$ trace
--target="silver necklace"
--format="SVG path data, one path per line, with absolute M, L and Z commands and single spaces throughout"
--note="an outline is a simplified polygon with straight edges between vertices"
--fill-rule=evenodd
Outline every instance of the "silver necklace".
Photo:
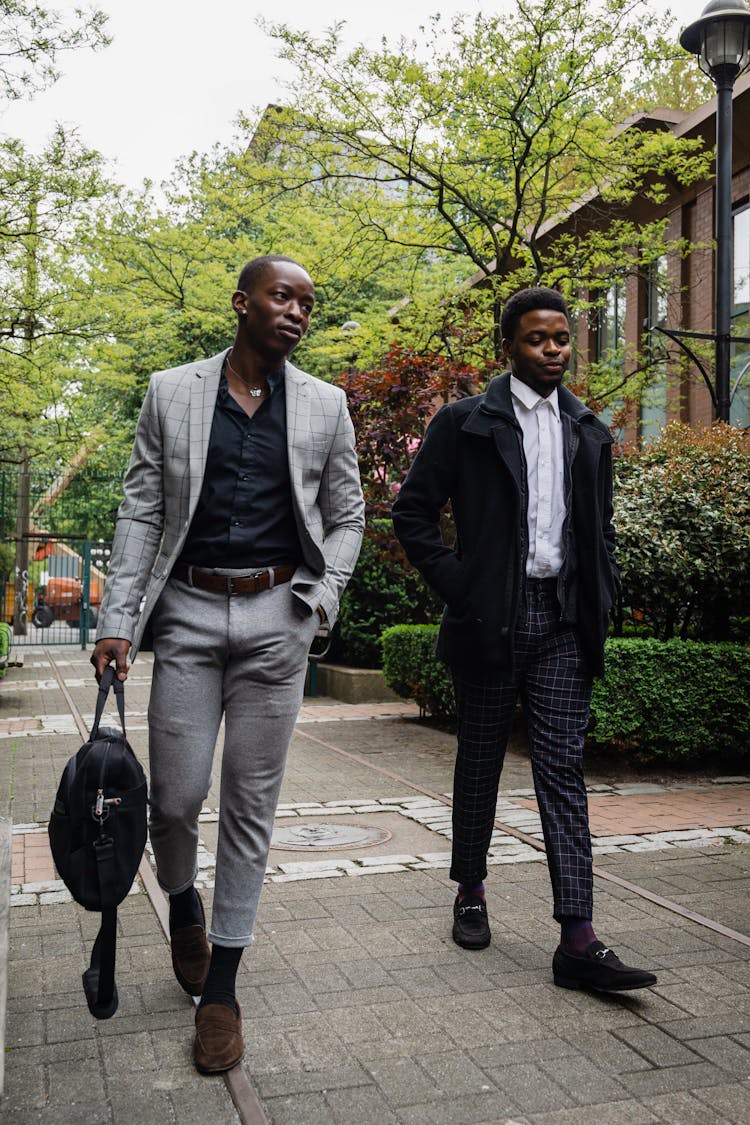
M 263 395 L 265 388 L 264 386 L 258 387 L 251 387 L 248 383 L 233 367 L 231 363 L 228 354 L 227 356 L 226 365 L 235 377 L 240 380 L 246 388 L 249 395 L 254 398 L 258 398 Z

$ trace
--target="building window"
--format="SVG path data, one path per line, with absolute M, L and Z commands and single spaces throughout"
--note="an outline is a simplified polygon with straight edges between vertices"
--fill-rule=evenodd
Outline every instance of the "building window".
M 646 292 L 647 322 L 649 329 L 646 352 L 650 360 L 649 377 L 642 393 L 640 409 L 641 434 L 645 437 L 653 436 L 667 422 L 667 368 L 665 356 L 664 339 L 654 328 L 666 324 L 668 287 L 668 261 L 666 255 L 660 255 L 649 267 Z
M 618 350 L 623 348 L 625 337 L 625 287 L 623 281 L 616 281 L 601 295 L 603 299 L 596 315 L 595 358 L 597 362 L 606 362 L 615 356 Z M 623 365 L 618 355 L 618 367 Z
M 619 280 L 612 283 L 606 291 L 600 291 L 599 295 L 600 303 L 595 315 L 594 359 L 596 363 L 611 367 L 612 374 L 620 373 L 624 366 L 625 324 L 625 312 L 626 302 L 624 281 Z M 620 397 L 609 400 L 609 404 L 600 411 L 599 418 L 612 430 L 615 413 L 623 403 Z
M 733 335 L 750 337 L 750 204 L 746 203 L 734 212 L 732 228 L 733 244 L 733 297 L 731 330 Z M 731 346 L 730 377 L 730 392 L 731 396 L 730 423 L 745 428 L 750 425 L 750 344 L 737 343 Z

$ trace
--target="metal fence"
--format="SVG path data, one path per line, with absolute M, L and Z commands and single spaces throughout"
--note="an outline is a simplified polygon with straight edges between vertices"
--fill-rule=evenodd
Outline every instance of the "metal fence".
M 110 543 L 122 488 L 122 478 L 69 470 L 62 474 L 0 471 L 0 603 L 3 619 L 13 627 L 14 644 L 79 645 L 84 648 L 93 638 L 110 554 Z

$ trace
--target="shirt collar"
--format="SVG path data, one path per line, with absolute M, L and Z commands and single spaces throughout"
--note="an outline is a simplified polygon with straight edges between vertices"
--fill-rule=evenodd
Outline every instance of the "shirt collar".
M 545 402 L 549 404 L 556 418 L 560 420 L 560 412 L 557 387 L 555 387 L 550 395 L 546 397 L 540 395 L 530 387 L 511 373 L 510 380 L 510 387 L 514 400 L 521 404 L 524 408 L 530 411 L 535 410 L 541 403 Z

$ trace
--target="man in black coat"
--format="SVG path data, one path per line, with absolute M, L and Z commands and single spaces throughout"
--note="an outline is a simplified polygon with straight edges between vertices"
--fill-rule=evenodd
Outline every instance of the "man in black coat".
M 597 938 L 592 926 L 592 860 L 582 756 L 593 678 L 603 672 L 604 643 L 619 581 L 612 524 L 611 436 L 606 426 L 561 384 L 571 353 L 567 306 L 559 293 L 545 288 L 521 290 L 506 302 L 501 321 L 504 351 L 511 370 L 494 378 L 484 394 L 445 405 L 434 417 L 393 508 L 394 529 L 410 560 L 446 602 L 436 651 L 453 672 L 458 718 L 458 746 L 454 782 L 452 877 L 458 884 L 452 938 L 465 949 L 482 949 L 491 942 L 484 884 L 503 759 L 519 694 L 526 714 L 534 782 L 542 821 L 554 901 L 554 916 L 561 926 L 561 938 L 552 963 L 556 985 L 614 991 L 655 985 L 653 973 L 627 967 Z M 449 501 L 456 524 L 456 544 L 446 545 L 440 531 L 440 513 Z

